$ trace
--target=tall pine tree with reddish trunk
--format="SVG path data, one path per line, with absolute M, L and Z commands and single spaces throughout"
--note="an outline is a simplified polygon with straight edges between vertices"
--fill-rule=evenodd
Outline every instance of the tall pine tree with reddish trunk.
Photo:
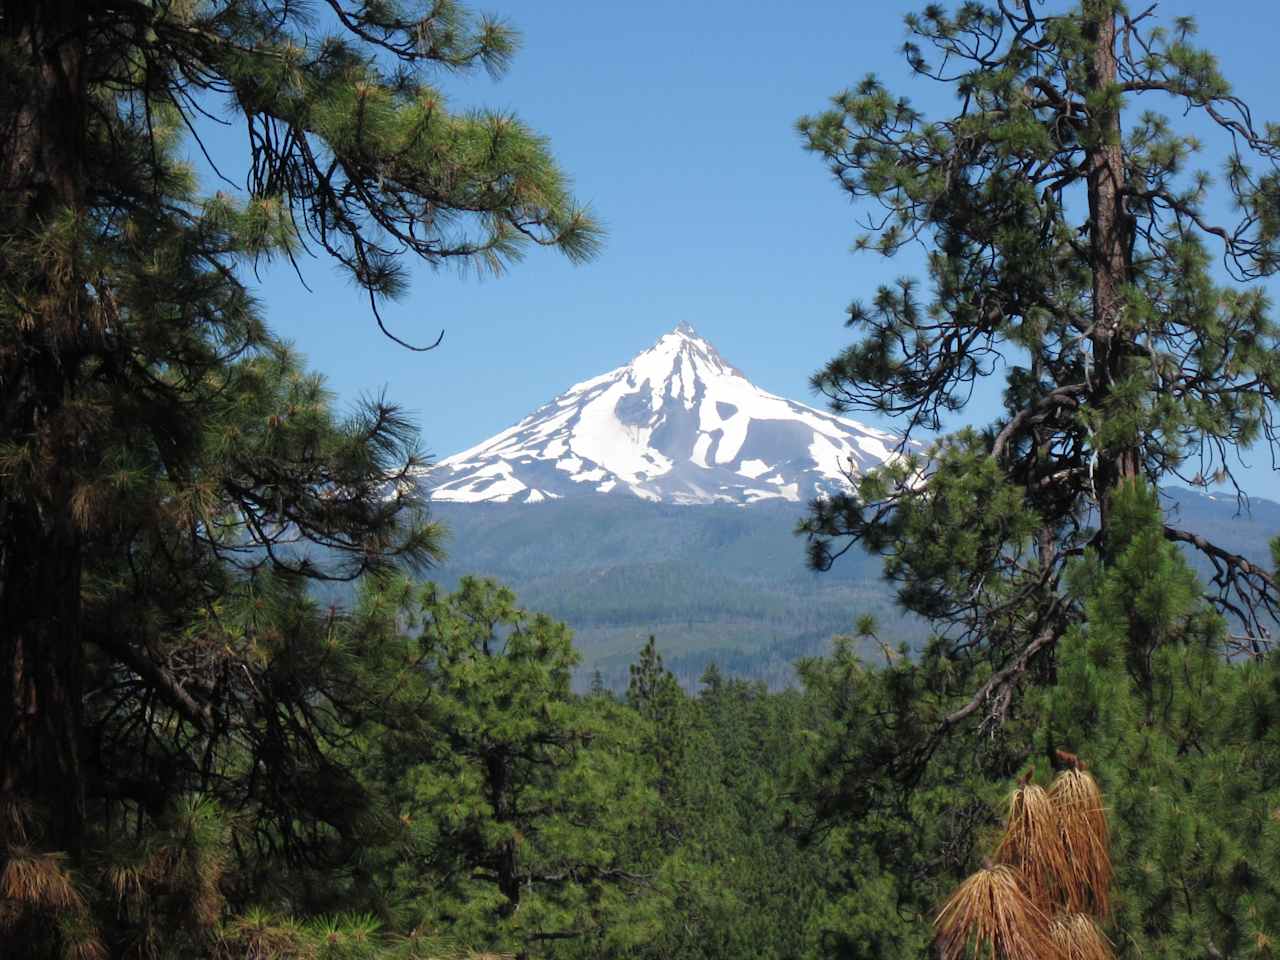
M 826 568 L 854 541 L 882 555 L 905 607 L 935 622 L 938 655 L 951 662 L 971 695 L 940 719 L 918 756 L 928 757 L 937 738 L 967 722 L 997 725 L 1010 714 L 1021 682 L 1051 668 L 1058 639 L 1081 611 L 1061 586 L 1064 566 L 1092 544 L 1105 550 L 1113 496 L 1132 482 L 1232 483 L 1240 448 L 1276 448 L 1275 414 L 1280 393 L 1280 333 L 1257 281 L 1280 268 L 1280 127 L 1261 125 L 1219 72 L 1213 56 L 1194 47 L 1190 21 L 1159 26 L 1155 6 L 1137 13 L 1112 0 L 1057 7 L 998 1 L 961 4 L 953 13 L 936 4 L 909 18 L 905 58 L 912 72 L 953 89 L 961 105 L 954 115 L 933 121 L 871 77 L 834 99 L 834 108 L 798 125 L 807 147 L 822 156 L 847 194 L 871 210 L 860 246 L 890 257 L 915 244 L 926 253 L 929 294 L 910 278 L 880 289 L 871 303 L 851 306 L 848 324 L 860 337 L 812 378 L 838 411 L 871 410 L 898 418 L 907 437 L 942 427 L 943 417 L 964 409 L 978 380 L 1004 371 L 1003 416 L 984 429 L 967 429 L 939 440 L 930 451 L 858 479 L 856 493 L 815 502 L 805 525 L 814 566 Z M 1215 567 L 1210 599 L 1235 622 L 1235 644 L 1252 654 L 1268 646 L 1280 599 L 1271 573 L 1171 521 L 1165 535 L 1198 550 Z M 1200 141 L 1155 111 L 1173 100 L 1211 133 L 1224 169 L 1218 180 L 1193 168 Z M 1234 282 L 1221 286 L 1215 257 Z
M 235 695 L 209 661 L 183 651 L 184 629 L 269 568 L 293 577 L 348 577 L 433 556 L 436 537 L 407 478 L 419 463 L 411 428 L 391 406 L 375 401 L 345 424 L 332 419 L 322 389 L 269 334 L 237 272 L 260 258 L 324 252 L 368 294 L 372 323 L 385 330 L 378 304 L 404 290 L 404 256 L 499 270 L 531 243 L 555 247 L 575 260 L 590 256 L 599 234 L 589 216 L 575 205 L 542 140 L 507 114 L 452 113 L 430 82 L 432 70 L 502 69 L 516 42 L 502 23 L 473 16 L 450 0 L 297 3 L 268 0 L 3 0 L 0 6 L 0 628 L 0 798 L 16 825 L 6 842 L 78 856 L 84 842 L 86 803 L 115 803 L 98 733 L 86 730 L 87 672 L 100 690 L 128 688 L 135 719 L 150 725 L 160 704 L 190 734 L 183 756 L 204 758 L 206 782 L 215 746 L 234 724 L 228 716 L 258 695 L 252 657 L 242 663 L 250 685 Z M 243 191 L 203 196 L 178 146 L 212 112 L 231 116 L 247 132 Z M 323 555 L 295 548 L 300 541 L 321 544 Z
M 78 612 L 81 568 L 80 534 L 72 514 L 70 464 L 62 463 L 30 487 L 33 496 L 0 499 L 0 619 L 0 661 L 4 666 L 4 681 L 0 688 L 0 791 L 36 800 L 47 812 L 52 830 L 69 850 L 78 848 L 83 809 L 78 736 L 82 655 Z M 75 0 L 34 1 L 5 7 L 2 25 L 6 52 L 21 50 L 26 54 L 22 68 L 7 67 L 5 72 L 22 74 L 25 90 L 5 89 L 3 125 L 5 142 L 0 167 L 6 239 L 23 235 L 34 237 L 72 211 L 83 210 L 87 191 L 85 116 L 87 112 L 85 49 Z M 31 438 L 30 460 L 80 458 L 74 444 L 59 436 L 68 391 L 75 389 L 77 361 L 70 355 L 89 317 L 82 284 L 61 270 L 29 278 L 24 294 L 25 308 L 16 337 L 7 337 L 0 358 L 3 367 L 5 439 Z M 6 274 L 13 270 L 12 254 L 6 257 Z

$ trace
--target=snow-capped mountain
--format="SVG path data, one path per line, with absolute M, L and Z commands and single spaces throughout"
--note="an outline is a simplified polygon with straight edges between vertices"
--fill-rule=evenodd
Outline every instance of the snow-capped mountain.
M 798 501 L 848 486 L 846 478 L 893 458 L 896 436 L 774 395 L 756 387 L 687 324 L 682 323 L 626 365 L 577 384 L 507 430 L 430 468 L 424 479 L 433 500 L 459 502 L 534 502 L 582 495 L 620 493 L 659 502 L 748 504 L 768 500 Z

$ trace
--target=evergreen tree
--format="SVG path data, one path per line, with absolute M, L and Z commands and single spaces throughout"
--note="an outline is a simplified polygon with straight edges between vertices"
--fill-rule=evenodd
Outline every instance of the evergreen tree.
M 1072 568 L 1068 579 L 1087 612 L 1087 620 L 1073 627 L 1063 642 L 1056 684 L 1041 693 L 1043 718 L 1037 739 L 1042 752 L 1055 751 L 1065 744 L 1087 756 L 1105 790 L 1113 826 L 1116 878 L 1111 936 L 1121 957 L 1267 956 L 1280 921 L 1280 879 L 1273 860 L 1280 833 L 1275 814 L 1280 798 L 1275 788 L 1278 756 L 1274 727 L 1280 663 L 1275 654 L 1227 662 L 1220 654 L 1227 624 L 1203 603 L 1195 575 L 1166 536 L 1156 497 L 1144 489 L 1116 497 L 1108 564 L 1093 550 Z
M 596 697 L 611 697 L 614 695 L 605 682 L 603 673 L 597 668 L 592 671 L 590 690 L 591 696 Z
M 658 724 L 669 717 L 672 703 L 682 697 L 672 673 L 664 667 L 662 656 L 657 650 L 655 637 L 651 634 L 641 651 L 639 661 L 628 666 L 629 680 L 627 695 L 628 703 L 640 713 L 645 719 Z
M 531 243 L 551 244 L 575 260 L 591 253 L 597 230 L 572 200 L 541 139 L 508 115 L 451 112 L 430 82 L 432 70 L 501 69 L 514 48 L 512 32 L 449 1 L 303 4 L 243 0 L 5 0 L 0 6 L 0 445 L 0 776 L 0 869 L 10 870 L 38 855 L 50 878 L 124 843 L 139 851 L 183 817 L 174 807 L 186 793 L 228 802 L 227 816 L 255 810 L 253 837 L 229 834 L 240 870 L 217 889 L 249 902 L 280 861 L 316 869 L 359 846 L 363 791 L 332 759 L 353 717 L 374 708 L 339 675 L 342 617 L 308 600 L 304 582 L 421 567 L 437 554 L 437 533 L 426 520 L 411 475 L 421 462 L 412 428 L 394 406 L 373 400 L 344 421 L 334 416 L 322 385 L 268 331 L 240 274 L 262 259 L 322 250 L 366 292 L 377 324 L 379 302 L 404 290 L 403 255 L 498 270 Z M 204 195 L 181 155 L 183 142 L 215 110 L 246 131 L 243 195 Z
M 657 651 L 655 637 L 650 634 L 637 663 L 629 665 L 629 683 L 626 702 L 634 710 L 642 724 L 640 747 L 655 762 L 658 808 L 654 812 L 654 826 L 662 842 L 664 853 L 670 853 L 684 834 L 692 807 L 681 793 L 684 783 L 682 773 L 689 762 L 695 723 L 694 709 L 672 673 L 665 668 L 661 654 Z
M 948 892 L 971 868 L 983 835 L 995 828 L 999 789 L 1025 760 L 1030 731 L 1021 731 L 1022 750 L 1008 728 L 1003 737 L 931 739 L 930 734 L 953 700 L 955 683 L 933 649 L 918 660 L 904 656 L 866 663 L 857 655 L 854 637 L 843 637 L 830 657 L 802 660 L 798 667 L 814 715 L 798 748 L 803 753 L 790 788 L 796 802 L 799 830 L 825 868 L 819 876 L 822 891 L 808 920 L 820 956 L 848 958 L 869 957 L 904 960 L 926 955 L 931 937 L 931 923 Z
M 813 378 L 837 410 L 871 409 L 901 418 L 905 440 L 965 407 L 976 380 L 1005 367 L 1004 415 L 986 430 L 964 430 L 859 481 L 856 493 L 815 502 L 805 525 L 814 565 L 826 568 L 851 540 L 879 553 L 905 607 L 935 621 L 940 654 L 969 685 L 934 729 L 939 736 L 969 721 L 996 725 L 1008 719 L 1018 685 L 1050 668 L 1056 644 L 1082 611 L 1062 585 L 1065 565 L 1090 545 L 1104 544 L 1117 490 L 1135 480 L 1230 481 L 1237 447 L 1275 444 L 1272 421 L 1280 391 L 1280 333 L 1257 281 L 1280 267 L 1280 130 L 1259 125 L 1219 72 L 1214 56 L 1192 46 L 1189 20 L 1158 28 L 1152 8 L 1135 14 L 1113 0 L 1086 0 L 1080 5 L 1051 13 L 1029 3 L 965 3 L 953 14 L 934 4 L 906 21 L 912 37 L 903 50 L 911 71 L 949 86 L 961 100 L 958 114 L 932 121 L 871 77 L 835 99 L 834 110 L 799 123 L 808 147 L 823 156 L 849 196 L 878 206 L 859 245 L 890 257 L 917 240 L 927 249 L 929 294 L 908 278 L 879 290 L 871 304 L 851 306 L 848 321 L 862 336 Z M 1239 625 L 1239 647 L 1253 654 L 1265 647 L 1280 596 L 1268 570 L 1171 524 L 1163 535 L 1201 552 L 1215 567 L 1212 598 Z M 1189 170 L 1200 142 L 1153 110 L 1171 97 L 1223 136 L 1227 157 L 1218 192 L 1207 174 Z M 1217 284 L 1211 262 L 1219 255 L 1239 287 Z
M 654 935 L 633 955 L 688 960 L 734 956 L 785 958 L 811 955 L 806 921 L 815 902 L 817 876 L 825 869 L 816 850 L 802 850 L 786 828 L 791 809 L 787 792 L 801 753 L 796 749 L 805 712 L 796 693 L 769 695 L 761 685 L 735 680 L 723 681 L 697 698 L 687 697 L 665 671 L 657 673 L 658 711 L 642 702 L 638 707 L 644 747 L 658 755 L 658 803 L 650 813 L 649 860 L 659 862 L 653 906 L 660 921 Z M 660 658 L 647 646 L 640 673 L 651 671 Z
M 699 682 L 703 689 L 702 694 L 705 700 L 712 700 L 720 694 L 724 686 L 724 677 L 717 663 L 713 660 L 708 662 L 700 677 Z
M 605 698 L 576 698 L 570 691 L 571 670 L 578 660 L 565 625 L 519 609 L 511 592 L 490 581 L 464 578 L 455 594 L 443 595 L 431 584 L 381 613 L 389 630 L 406 620 L 411 626 L 400 642 L 415 670 L 412 726 L 377 737 L 375 746 L 401 808 L 403 854 L 398 855 L 399 909 L 416 922 L 447 928 L 466 943 L 530 955 L 611 955 L 647 932 L 640 875 L 627 858 L 653 807 L 651 759 L 639 749 L 623 707 Z
M 1280 826 L 1275 818 L 1277 654 L 1230 659 L 1223 656 L 1226 621 L 1205 602 L 1202 586 L 1175 543 L 1167 538 L 1157 496 L 1149 488 L 1117 491 L 1105 545 L 1090 548 L 1067 567 L 1064 588 L 1083 612 L 1060 641 L 1054 666 L 1001 727 L 981 737 L 933 737 L 963 689 L 963 680 L 933 648 L 918 660 L 902 658 L 882 667 L 867 667 L 845 642 L 831 659 L 806 661 L 801 671 L 819 716 L 794 791 L 811 815 L 809 835 L 832 867 L 825 877 L 826 896 L 811 920 L 827 956 L 906 958 L 922 956 L 945 897 L 976 869 L 983 883 L 1001 880 L 984 867 L 984 856 L 991 855 L 1009 780 L 1021 774 L 1015 798 L 1025 805 L 1057 769 L 1074 767 L 1084 758 L 1104 795 L 1114 876 L 1108 904 L 1085 897 L 1076 905 L 1099 910 L 1098 920 L 1118 957 L 1266 956 L 1279 921 L 1274 853 Z M 1044 914 L 1062 909 L 1063 880 L 1045 876 L 1028 894 Z M 1006 844 L 995 851 L 995 862 L 1016 863 L 1017 849 Z

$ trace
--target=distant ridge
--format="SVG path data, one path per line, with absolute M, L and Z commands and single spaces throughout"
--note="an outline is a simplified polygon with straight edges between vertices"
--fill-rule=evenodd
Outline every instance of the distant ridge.
M 424 477 L 433 501 L 534 503 L 582 495 L 623 494 L 650 501 L 680 504 L 798 502 L 848 487 L 847 476 L 856 476 L 895 457 L 895 435 L 769 393 L 754 385 L 688 324 L 683 322 L 625 365 L 577 384 L 503 432 L 430 468 Z
M 828 652 L 832 634 L 850 634 L 860 613 L 875 616 L 881 640 L 919 645 L 930 635 L 927 623 L 905 614 L 895 603 L 896 585 L 882 580 L 882 559 L 852 549 L 828 573 L 816 574 L 806 569 L 804 541 L 792 532 L 805 507 L 778 499 L 748 507 L 716 506 L 689 508 L 626 497 L 599 497 L 550 501 L 532 509 L 518 503 L 438 504 L 434 516 L 452 531 L 447 557 L 431 576 L 450 589 L 466 574 L 495 577 L 511 586 L 527 609 L 543 611 L 570 624 L 584 661 L 577 681 L 584 689 L 597 667 L 615 689 L 626 689 L 629 665 L 651 633 L 655 635 L 666 662 L 686 683 L 695 684 L 707 662 L 717 662 L 727 671 L 783 687 L 795 681 L 790 664 L 798 657 Z M 1270 568 L 1269 540 L 1280 533 L 1280 504 L 1257 497 L 1243 513 L 1233 497 L 1166 487 L 1162 499 L 1170 523 L 1201 533 L 1221 547 Z M 1205 581 L 1214 574 L 1211 565 L 1190 546 L 1185 552 Z M 866 654 L 877 663 L 883 655 L 873 645 Z

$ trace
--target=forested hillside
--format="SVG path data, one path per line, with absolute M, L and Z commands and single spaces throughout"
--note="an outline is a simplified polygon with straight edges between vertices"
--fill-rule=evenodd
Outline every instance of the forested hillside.
M 628 667 L 649 635 L 654 633 L 671 669 L 690 687 L 712 659 L 735 676 L 762 680 L 772 687 L 795 683 L 793 660 L 825 649 L 834 634 L 851 631 L 855 612 L 876 614 L 894 636 L 913 642 L 923 641 L 926 626 L 903 617 L 893 605 L 892 591 L 882 584 L 876 561 L 855 562 L 830 578 L 805 570 L 802 542 L 793 533 L 800 512 L 794 504 L 759 504 L 750 508 L 649 504 L 629 496 L 584 498 L 541 504 L 435 504 L 432 512 L 450 532 L 445 559 L 432 575 L 449 584 L 466 574 L 494 576 L 515 588 L 523 601 L 570 624 L 584 659 L 581 677 L 599 669 L 615 690 L 625 685 Z
M 433 504 L 432 512 L 448 531 L 444 558 L 430 576 L 451 587 L 464 575 L 491 576 L 509 584 L 530 608 L 542 610 L 569 624 L 582 657 L 576 685 L 583 690 L 596 670 L 613 690 L 625 687 L 628 665 L 651 633 L 679 682 L 691 689 L 711 661 L 730 675 L 765 682 L 772 690 L 799 682 L 793 666 L 797 658 L 829 653 L 833 636 L 851 633 L 859 616 L 874 616 L 883 638 L 918 648 L 928 636 L 928 623 L 897 606 L 895 585 L 883 579 L 881 560 L 860 553 L 850 554 L 826 574 L 806 570 L 803 540 L 793 533 L 803 508 L 790 504 L 757 504 L 749 507 L 651 504 L 632 496 L 588 496 L 537 504 Z M 1232 552 L 1266 565 L 1270 539 L 1280 533 L 1280 505 L 1256 499 L 1246 504 L 1225 493 L 1214 497 L 1169 487 L 1161 500 L 1170 522 L 1185 525 Z M 1213 575 L 1212 563 L 1188 547 L 1184 550 L 1206 580 Z

